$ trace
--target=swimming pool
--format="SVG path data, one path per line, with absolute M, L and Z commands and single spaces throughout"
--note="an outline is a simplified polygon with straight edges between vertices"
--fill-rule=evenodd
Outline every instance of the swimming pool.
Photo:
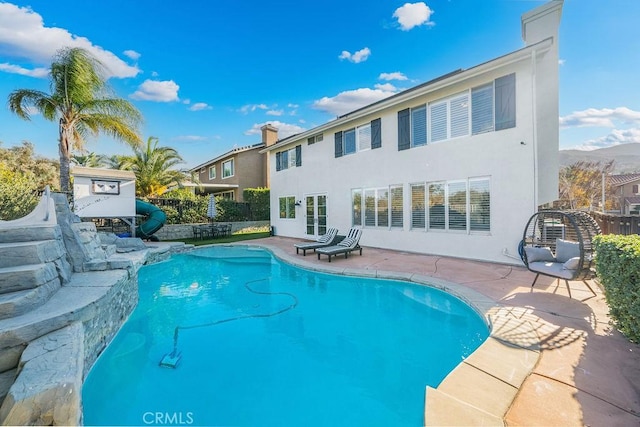
M 405 282 L 315 273 L 278 261 L 266 250 L 245 246 L 216 246 L 174 256 L 168 261 L 144 267 L 139 272 L 140 303 L 93 367 L 83 386 L 84 423 L 88 425 L 234 425 L 239 426 L 422 425 L 425 385 L 436 387 L 446 375 L 488 337 L 487 326 L 478 314 L 461 301 L 444 292 L 426 286 Z M 175 330 L 180 361 L 175 368 L 158 366 L 173 351 Z

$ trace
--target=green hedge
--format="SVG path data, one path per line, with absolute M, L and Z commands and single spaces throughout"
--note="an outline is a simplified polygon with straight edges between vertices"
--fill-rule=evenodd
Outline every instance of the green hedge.
M 270 216 L 270 190 L 267 188 L 248 188 L 243 190 L 243 200 L 251 205 L 251 213 L 254 220 L 269 220 Z
M 611 316 L 619 330 L 633 342 L 640 343 L 640 235 L 599 235 L 594 238 L 596 254 L 596 270 L 599 278 L 604 288 L 606 300 L 609 307 Z

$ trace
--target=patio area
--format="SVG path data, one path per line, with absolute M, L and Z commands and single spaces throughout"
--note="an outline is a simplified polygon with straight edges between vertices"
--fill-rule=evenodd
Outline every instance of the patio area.
M 329 264 L 326 258 L 319 260 L 313 252 L 297 255 L 293 244 L 301 240 L 276 236 L 250 242 L 271 248 L 276 255 L 299 266 L 342 274 L 407 278 L 430 277 L 436 282 L 453 282 L 483 295 L 494 302 L 494 331 L 501 318 L 525 322 L 533 327 L 537 364 L 521 368 L 527 374 L 510 397 L 501 398 L 499 388 L 513 387 L 499 377 L 495 377 L 496 389 L 474 389 L 472 375 L 454 391 L 469 400 L 478 399 L 478 409 L 487 404 L 504 408 L 504 423 L 510 426 L 623 426 L 640 425 L 640 346 L 629 342 L 611 326 L 605 298 L 596 284 L 591 285 L 597 293 L 595 297 L 582 282 L 571 282 L 571 300 L 564 284 L 547 277 L 539 277 L 534 290 L 530 286 L 535 275 L 522 267 L 394 251 L 365 247 L 361 257 L 355 252 L 347 259 L 339 255 Z M 465 419 L 483 422 L 477 418 L 481 410 L 474 414 L 462 414 L 442 408 L 438 424 L 466 425 Z M 511 356 L 502 345 L 486 363 L 495 365 Z M 470 369 L 466 360 L 455 370 Z M 529 343 L 525 346 L 529 352 L 533 347 Z

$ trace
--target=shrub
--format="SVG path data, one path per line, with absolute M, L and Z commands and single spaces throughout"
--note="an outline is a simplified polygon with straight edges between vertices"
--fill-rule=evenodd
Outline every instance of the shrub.
M 251 215 L 253 220 L 269 220 L 270 216 L 270 190 L 267 188 L 250 188 L 243 190 L 243 200 L 251 205 Z
M 598 235 L 594 239 L 596 254 L 596 271 L 604 288 L 606 300 L 609 307 L 611 316 L 617 327 L 630 341 L 640 343 L 640 235 Z
M 0 165 L 0 220 L 11 220 L 20 218 L 31 212 L 35 207 L 39 199 L 37 196 L 37 183 L 21 173 L 12 171 Z

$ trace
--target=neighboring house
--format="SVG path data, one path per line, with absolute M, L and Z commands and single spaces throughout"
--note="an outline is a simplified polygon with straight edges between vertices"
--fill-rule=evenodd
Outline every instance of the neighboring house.
M 528 218 L 542 206 L 558 198 L 559 109 L 558 104 L 558 31 L 563 1 L 552 1 L 522 16 L 521 25 L 525 47 L 469 69 L 456 71 L 347 114 L 323 125 L 282 140 L 264 149 L 271 159 L 271 221 L 277 235 L 308 239 L 324 233 L 327 227 L 338 227 L 342 235 L 354 226 L 363 228 L 361 243 L 366 246 L 519 264 L 518 245 Z
M 190 173 L 196 173 L 200 184 L 193 184 L 195 194 L 212 194 L 236 201 L 243 201 L 243 189 L 250 188 L 269 187 L 268 173 L 268 158 L 261 150 L 275 143 L 277 139 L 277 129 L 269 124 L 262 126 L 262 142 L 249 146 L 234 149 L 215 158 L 207 161 L 191 169 Z
M 626 174 L 624 175 L 612 175 L 608 177 L 610 183 L 615 189 L 616 196 L 617 196 L 620 208 L 620 213 L 624 215 L 636 214 L 640 214 L 640 174 Z

